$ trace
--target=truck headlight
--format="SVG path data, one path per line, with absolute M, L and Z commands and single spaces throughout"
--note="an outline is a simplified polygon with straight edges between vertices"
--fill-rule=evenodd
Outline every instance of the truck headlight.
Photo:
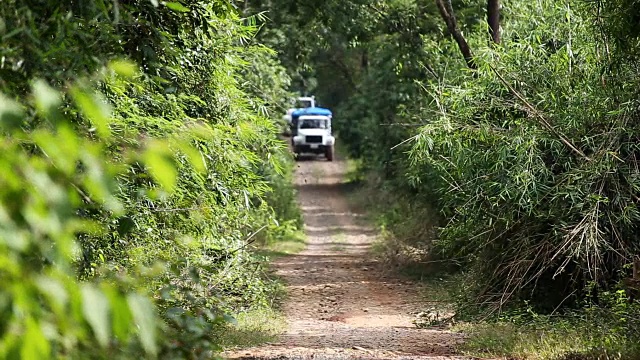
M 330 146 L 334 145 L 335 141 L 335 138 L 332 136 L 328 136 L 330 137 L 326 137 L 325 144 L 329 146 Z
M 294 136 L 293 139 L 294 144 L 298 144 L 304 142 L 304 136 L 296 135 L 298 136 Z

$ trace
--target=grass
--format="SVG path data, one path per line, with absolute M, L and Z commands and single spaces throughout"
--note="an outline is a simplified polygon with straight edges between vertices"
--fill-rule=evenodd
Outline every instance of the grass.
M 221 334 L 221 344 L 225 350 L 242 349 L 256 346 L 275 341 L 287 328 L 286 320 L 279 308 L 279 304 L 286 295 L 284 285 L 278 281 L 279 285 L 273 297 L 275 299 L 269 307 L 255 309 L 235 315 L 236 324 L 228 324 Z M 263 244 L 254 250 L 257 255 L 266 258 L 270 261 L 280 257 L 292 255 L 301 252 L 306 246 L 306 238 L 303 230 L 289 233 L 287 237 L 269 244 Z M 276 277 L 272 272 L 268 272 L 270 277 Z
M 350 159 L 346 159 L 346 163 L 345 180 L 346 183 L 360 184 L 365 180 L 360 170 L 362 161 Z
M 339 252 L 343 252 L 346 248 L 342 245 L 333 245 L 331 248 L 332 251 Z
M 304 250 L 306 246 L 306 237 L 303 231 L 299 230 L 284 239 L 269 244 L 265 244 L 255 250 L 258 255 L 267 257 L 271 260 L 280 257 L 296 254 Z
M 457 325 L 454 330 L 466 333 L 469 337 L 461 349 L 465 354 L 480 357 L 499 357 L 504 356 L 512 358 L 532 360 L 579 359 L 640 359 L 639 344 L 615 332 L 606 324 L 596 323 L 564 317 L 551 321 L 536 322 L 527 324 L 515 324 L 504 321 L 492 323 L 470 323 Z
M 231 349 L 246 348 L 256 346 L 276 340 L 278 335 L 282 334 L 286 329 L 286 322 L 284 316 L 274 309 L 265 308 L 253 310 L 236 315 L 236 324 L 228 325 L 221 337 L 221 344 L 227 349 Z
M 346 243 L 347 239 L 345 234 L 344 233 L 340 233 L 333 236 L 331 241 L 332 245 L 331 248 L 332 251 L 341 252 L 345 250 L 346 249 L 344 245 L 341 245 L 345 243 Z

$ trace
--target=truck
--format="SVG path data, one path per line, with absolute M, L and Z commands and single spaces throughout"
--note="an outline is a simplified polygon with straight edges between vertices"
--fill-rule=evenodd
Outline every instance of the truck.
M 298 97 L 296 101 L 296 106 L 294 106 L 298 109 L 308 108 L 312 108 L 316 107 L 316 105 L 315 96 L 311 96 L 309 97 Z
M 287 110 L 287 113 L 283 117 L 285 121 L 289 124 L 291 123 L 292 117 L 293 112 L 300 109 L 311 108 L 315 108 L 316 106 L 315 96 L 311 96 L 309 97 L 298 97 L 294 102 L 294 107 Z
M 290 125 L 291 133 L 291 143 L 296 159 L 298 159 L 299 155 L 305 153 L 323 154 L 329 162 L 334 160 L 334 154 L 335 138 L 332 134 L 332 112 L 328 109 L 317 107 L 311 107 L 296 110 L 292 114 L 292 120 Z

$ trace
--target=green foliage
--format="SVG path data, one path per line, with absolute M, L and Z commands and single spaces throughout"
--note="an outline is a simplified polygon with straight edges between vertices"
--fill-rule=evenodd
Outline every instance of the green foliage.
M 312 91 L 336 111 L 335 126 L 350 155 L 359 159 L 379 203 L 390 204 L 383 219 L 389 238 L 411 248 L 430 251 L 426 258 L 455 265 L 464 277 L 460 298 L 465 304 L 484 310 L 500 311 L 526 300 L 536 311 L 550 312 L 559 307 L 579 307 L 594 285 L 599 302 L 631 275 L 630 264 L 640 250 L 638 204 L 640 193 L 638 170 L 638 58 L 637 1 L 501 1 L 502 44 L 490 43 L 482 2 L 453 2 L 460 29 L 472 49 L 478 70 L 469 70 L 433 2 L 405 0 L 383 1 L 342 1 L 308 6 L 284 0 L 271 3 L 251 2 L 254 10 L 272 10 L 275 27 L 263 30 L 260 36 L 280 51 L 282 62 L 301 79 L 292 82 L 297 90 Z M 613 311 L 613 303 L 601 305 Z
M 58 123 L 51 122 L 27 132 L 18 127 L 4 133 L 0 161 L 2 168 L 0 202 L 0 273 L 4 284 L 0 290 L 2 326 L 0 330 L 0 358 L 19 357 L 29 359 L 54 357 L 61 353 L 75 354 L 79 347 L 113 350 L 131 343 L 141 343 L 148 354 L 157 354 L 156 338 L 157 316 L 150 300 L 136 293 L 134 282 L 118 284 L 98 279 L 92 282 L 77 283 L 74 274 L 74 263 L 82 251 L 77 245 L 76 238 L 84 236 L 99 236 L 107 230 L 107 225 L 83 215 L 83 211 L 99 205 L 116 217 L 124 212 L 122 204 L 113 191 L 113 178 L 118 175 L 120 164 L 107 161 L 108 150 L 104 144 L 77 134 L 65 119 L 57 118 Z M 51 120 L 62 96 L 41 82 L 35 82 L 33 88 L 33 101 L 41 119 Z M 27 115 L 18 103 L 6 99 L 7 103 L 0 110 L 4 114 Z M 91 102 L 79 103 L 79 111 L 94 114 L 103 110 Z M 90 97 L 95 94 L 87 93 L 80 96 Z M 137 333 L 139 341 L 133 338 Z
M 468 285 L 471 291 L 499 307 L 512 298 L 522 297 L 535 300 L 536 304 L 553 306 L 579 298 L 586 283 L 593 280 L 606 289 L 624 276 L 623 268 L 638 250 L 636 201 L 638 187 L 635 164 L 637 136 L 640 130 L 632 119 L 636 117 L 634 79 L 626 79 L 626 72 L 610 74 L 609 86 L 603 86 L 600 68 L 606 64 L 606 57 L 592 44 L 591 25 L 570 9 L 540 2 L 532 6 L 520 5 L 517 12 L 540 14 L 521 24 L 515 21 L 505 26 L 503 47 L 477 53 L 478 70 L 474 78 L 458 77 L 449 85 L 433 85 L 430 90 L 440 108 L 440 115 L 422 128 L 411 151 L 412 165 L 411 175 L 416 187 L 427 186 L 436 189 L 441 210 L 447 220 L 437 244 L 446 257 L 463 257 L 478 276 L 478 281 Z M 534 29 L 529 26 L 532 20 L 547 24 Z M 549 47 L 552 42 L 565 43 L 559 48 Z M 561 39 L 554 38 L 559 30 L 567 36 Z M 430 172 L 438 176 L 423 178 L 423 174 Z
M 228 347 L 245 347 L 258 346 L 267 342 L 272 342 L 276 340 L 278 335 L 282 334 L 286 329 L 286 319 L 280 314 L 272 310 L 266 309 L 258 309 L 248 312 L 239 314 L 236 318 L 237 321 L 233 324 L 228 324 L 226 330 L 222 335 L 221 343 Z
M 248 245 L 257 235 L 274 241 L 296 231 L 300 221 L 289 179 L 291 163 L 271 116 L 275 115 L 289 80 L 269 49 L 250 43 L 256 31 L 255 23 L 241 19 L 225 1 L 162 2 L 137 0 L 116 2 L 96 0 L 64 3 L 54 2 L 9 1 L 0 3 L 1 24 L 0 105 L 1 137 L 0 222 L 0 358 L 129 358 L 143 356 L 166 358 L 210 358 L 221 349 L 220 336 L 233 313 L 268 309 L 278 285 L 263 275 L 263 259 L 252 254 Z
M 638 14 L 640 11 L 640 3 L 636 0 L 611 0 L 607 1 L 586 2 L 585 7 L 602 31 L 600 33 L 601 39 L 605 44 L 612 43 L 623 53 L 621 54 L 617 52 L 613 55 L 623 55 L 621 64 L 627 61 L 635 61 L 640 53 L 640 31 L 637 26 L 638 18 Z

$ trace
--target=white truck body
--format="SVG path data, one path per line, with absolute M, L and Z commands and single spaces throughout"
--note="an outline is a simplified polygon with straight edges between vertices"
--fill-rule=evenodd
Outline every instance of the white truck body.
M 315 95 L 310 97 L 298 97 L 295 101 L 295 103 L 296 107 L 291 108 L 287 110 L 287 112 L 283 117 L 283 118 L 287 123 L 291 123 L 292 117 L 292 113 L 296 110 L 303 108 L 311 108 L 316 107 Z
M 312 97 L 301 97 L 297 98 L 298 105 L 297 108 L 305 108 L 316 107 L 315 96 L 310 96 Z
M 333 161 L 334 153 L 335 138 L 332 134 L 331 127 L 331 117 L 322 115 L 303 115 L 298 118 L 297 125 L 293 132 L 292 143 L 293 149 L 296 157 L 300 154 L 305 153 L 324 154 L 328 161 Z

